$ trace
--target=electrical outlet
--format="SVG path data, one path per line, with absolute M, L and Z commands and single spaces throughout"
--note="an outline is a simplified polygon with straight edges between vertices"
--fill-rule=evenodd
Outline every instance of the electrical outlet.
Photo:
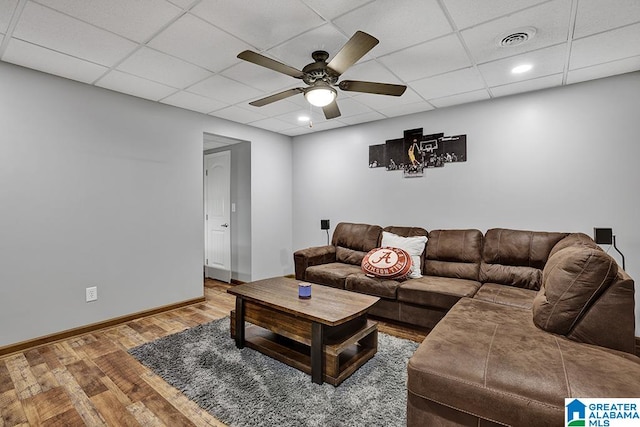
M 97 287 L 95 286 L 93 287 L 87 287 L 86 290 L 86 302 L 96 301 L 98 297 L 97 291 Z

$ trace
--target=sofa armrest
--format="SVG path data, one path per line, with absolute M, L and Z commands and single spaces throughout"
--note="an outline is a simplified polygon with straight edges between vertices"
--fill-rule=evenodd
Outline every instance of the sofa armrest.
M 324 264 L 334 262 L 336 261 L 336 248 L 332 244 L 327 246 L 311 247 L 294 252 L 295 276 L 297 280 L 305 280 L 305 273 L 307 268 L 311 266 Z

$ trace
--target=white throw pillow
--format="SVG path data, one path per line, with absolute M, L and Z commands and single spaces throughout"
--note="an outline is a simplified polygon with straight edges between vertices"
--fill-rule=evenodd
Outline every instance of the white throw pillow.
M 412 262 L 412 266 L 408 276 L 410 278 L 418 278 L 422 277 L 421 270 L 421 256 L 424 250 L 427 240 L 427 236 L 403 237 L 383 230 L 381 246 L 384 247 L 395 247 L 403 249 L 410 254 Z

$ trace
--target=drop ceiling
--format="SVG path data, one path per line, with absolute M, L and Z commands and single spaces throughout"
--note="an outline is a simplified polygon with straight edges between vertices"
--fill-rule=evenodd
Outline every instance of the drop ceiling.
M 272 1 L 234 0 L 3 0 L 0 4 L 0 60 L 107 89 L 288 135 L 296 135 L 568 84 L 640 70 L 640 0 L 371 0 L 276 0 Z M 339 91 L 338 102 L 342 116 L 326 121 L 320 108 L 310 107 L 301 94 L 263 107 L 252 107 L 248 102 L 300 85 L 300 80 L 236 59 L 239 52 L 250 49 L 299 69 L 312 61 L 310 54 L 315 50 L 327 50 L 331 58 L 358 29 L 379 38 L 380 43 L 340 78 L 402 84 L 409 88 L 401 98 Z M 498 44 L 504 36 L 529 29 L 534 34 L 525 42 L 504 47 Z M 528 72 L 514 75 L 510 69 L 527 62 L 534 67 Z M 299 120 L 300 115 L 310 116 L 313 126 Z

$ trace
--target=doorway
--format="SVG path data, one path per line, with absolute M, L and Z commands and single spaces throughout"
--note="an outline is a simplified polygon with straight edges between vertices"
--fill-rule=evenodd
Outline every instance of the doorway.
M 204 224 L 204 276 L 226 282 L 239 283 L 251 281 L 251 142 L 205 133 L 203 140 Z M 221 156 L 225 151 L 230 157 L 229 177 L 226 181 L 224 169 L 217 166 L 212 170 L 213 164 L 219 163 L 220 158 L 212 164 L 212 155 Z M 221 182 L 227 181 L 229 200 L 219 196 L 227 189 L 215 187 Z M 229 239 L 229 266 L 224 265 L 227 245 L 223 239 L 225 232 Z M 224 208 L 228 209 L 229 217 L 217 216 Z M 214 201 L 216 198 L 224 202 Z M 210 212 L 211 208 L 217 212 Z
M 204 179 L 205 201 L 205 276 L 229 283 L 231 279 L 231 222 L 230 179 L 231 151 L 222 151 L 205 155 L 204 169 L 205 175 Z

